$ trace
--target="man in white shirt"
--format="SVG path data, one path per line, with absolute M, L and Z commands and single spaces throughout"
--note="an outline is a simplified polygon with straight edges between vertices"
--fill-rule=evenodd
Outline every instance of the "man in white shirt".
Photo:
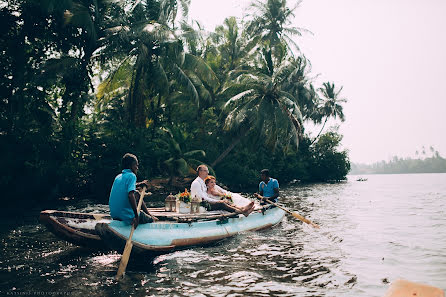
M 205 183 L 205 180 L 208 175 L 209 171 L 206 165 L 202 165 L 198 166 L 197 171 L 198 175 L 196 179 L 192 182 L 191 187 L 191 197 L 198 197 L 205 201 L 207 201 L 211 207 L 212 210 L 226 210 L 231 212 L 242 213 L 247 216 L 251 213 L 254 208 L 254 204 L 253 202 L 244 207 L 240 208 L 232 205 L 230 205 L 225 202 L 221 200 L 217 200 L 208 196 L 207 191 L 207 187 Z M 215 187 L 221 189 L 217 184 Z
M 197 169 L 198 177 L 192 182 L 191 187 L 191 197 L 198 197 L 205 201 L 207 201 L 210 199 L 207 194 L 207 187 L 204 180 L 208 175 L 209 171 L 206 165 L 199 165 Z

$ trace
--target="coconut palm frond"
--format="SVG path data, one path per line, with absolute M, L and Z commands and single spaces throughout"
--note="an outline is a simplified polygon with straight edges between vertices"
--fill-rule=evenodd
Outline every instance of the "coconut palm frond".
M 169 92 L 169 80 L 163 66 L 158 58 L 153 64 L 153 71 L 152 76 L 148 77 L 149 81 L 154 87 L 161 95 L 166 96 Z
M 214 99 L 212 95 L 206 87 L 200 78 L 196 73 L 189 71 L 185 71 L 186 75 L 187 75 L 194 85 L 199 95 L 201 101 L 208 102 L 208 103 L 213 102 Z
M 219 80 L 214 72 L 205 61 L 201 58 L 190 54 L 186 54 L 183 66 L 184 68 L 192 71 L 203 81 L 212 88 L 214 92 L 220 85 Z
M 232 104 L 238 101 L 241 101 L 245 99 L 245 98 L 250 96 L 253 92 L 253 90 L 251 89 L 240 93 L 235 96 L 231 97 L 225 104 L 224 107 L 225 109 L 229 107 Z
M 192 96 L 197 105 L 198 108 L 199 104 L 199 96 L 197 91 L 194 85 L 189 78 L 184 72 L 182 69 L 180 69 L 177 65 L 173 65 L 173 69 L 175 76 L 176 81 Z

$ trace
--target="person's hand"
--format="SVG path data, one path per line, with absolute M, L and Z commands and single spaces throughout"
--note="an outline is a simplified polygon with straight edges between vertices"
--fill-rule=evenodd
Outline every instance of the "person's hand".
M 143 186 L 147 186 L 145 187 L 149 188 L 149 181 L 147 180 L 143 180 L 143 181 L 136 183 L 136 188 L 143 188 Z
M 132 224 L 136 230 L 137 227 L 139 222 L 139 218 L 140 217 L 136 216 L 135 217 L 132 221 Z
M 152 215 L 151 216 L 153 220 L 153 222 L 159 221 L 159 220 L 156 216 Z
M 255 193 L 254 196 L 259 199 L 263 200 L 264 198 L 264 197 L 257 193 Z

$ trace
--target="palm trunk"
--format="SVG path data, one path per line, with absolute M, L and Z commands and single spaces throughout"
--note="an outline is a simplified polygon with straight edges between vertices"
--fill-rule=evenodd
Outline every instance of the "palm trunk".
M 247 133 L 249 130 L 250 129 L 246 129 L 230 144 L 224 152 L 220 154 L 217 158 L 211 165 L 211 167 L 213 167 L 215 166 L 223 160 L 232 150 L 238 143 L 240 143 L 243 138 Z
M 327 116 L 322 127 L 320 131 L 313 141 L 309 144 L 311 145 L 316 141 L 322 132 L 328 119 L 328 118 Z

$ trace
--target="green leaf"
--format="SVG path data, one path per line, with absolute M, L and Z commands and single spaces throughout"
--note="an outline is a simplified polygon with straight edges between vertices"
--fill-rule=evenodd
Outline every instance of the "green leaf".
M 206 157 L 206 155 L 204 151 L 202 150 L 195 150 L 191 151 L 184 153 L 184 157 L 191 158 L 202 158 Z

